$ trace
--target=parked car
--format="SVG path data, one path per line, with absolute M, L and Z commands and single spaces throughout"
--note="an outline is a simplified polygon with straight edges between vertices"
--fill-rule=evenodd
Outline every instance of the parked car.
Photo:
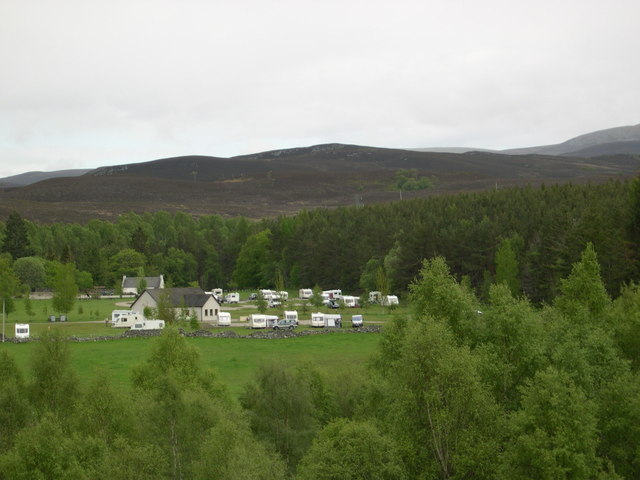
M 274 323 L 273 328 L 275 330 L 283 329 L 287 329 L 291 330 L 297 327 L 298 323 L 297 321 L 290 319 L 281 319 Z
M 256 300 L 257 298 L 257 293 L 251 293 L 248 298 L 250 300 Z

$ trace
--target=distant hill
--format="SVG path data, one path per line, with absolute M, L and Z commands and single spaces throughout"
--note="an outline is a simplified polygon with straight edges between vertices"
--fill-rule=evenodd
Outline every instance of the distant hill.
M 640 154 L 640 123 L 639 125 L 618 127 L 601 130 L 578 136 L 559 144 L 533 147 L 504 150 L 500 152 L 515 155 L 528 154 L 559 155 L 586 156 L 595 156 L 621 154 Z
M 0 187 L 12 187 L 28 185 L 34 183 L 51 178 L 66 177 L 73 177 L 83 175 L 91 170 L 89 169 L 71 169 L 67 170 L 62 170 L 49 172 L 33 171 L 7 177 L 0 178 Z
M 45 222 L 84 222 L 93 218 L 116 219 L 119 214 L 133 211 L 138 213 L 161 210 L 194 214 L 217 214 L 225 216 L 243 216 L 256 219 L 296 213 L 303 209 L 398 201 L 399 193 L 395 188 L 395 173 L 401 169 L 415 169 L 418 175 L 432 177 L 433 187 L 427 190 L 403 192 L 403 199 L 432 195 L 476 191 L 522 185 L 533 185 L 569 182 L 602 182 L 612 178 L 623 179 L 633 177 L 640 166 L 640 159 L 632 155 L 607 156 L 593 159 L 578 157 L 523 154 L 519 155 L 474 151 L 461 154 L 416 151 L 341 144 L 326 144 L 313 146 L 271 151 L 229 158 L 190 156 L 168 158 L 133 164 L 101 167 L 79 176 L 52 178 L 20 187 L 0 190 L 0 219 L 5 219 L 14 208 L 27 218 Z

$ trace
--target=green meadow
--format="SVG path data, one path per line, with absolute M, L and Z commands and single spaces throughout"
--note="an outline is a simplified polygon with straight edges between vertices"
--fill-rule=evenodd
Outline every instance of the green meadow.
M 328 373 L 333 373 L 355 367 L 362 367 L 376 350 L 380 338 L 380 334 L 349 334 L 350 314 L 363 313 L 366 322 L 384 323 L 393 315 L 389 310 L 374 306 L 366 309 L 341 309 L 344 328 L 340 331 L 319 335 L 279 339 L 231 338 L 188 338 L 189 342 L 199 350 L 202 366 L 214 369 L 235 396 L 239 394 L 245 384 L 251 380 L 258 366 L 262 363 L 276 362 L 286 366 L 311 364 Z M 47 321 L 45 313 L 51 311 L 51 300 L 31 300 L 33 315 L 26 314 L 23 299 L 16 299 L 16 310 L 7 319 L 5 330 L 8 339 L 14 336 L 14 323 L 30 323 L 31 337 L 36 337 L 48 329 L 63 329 L 66 336 L 94 337 L 103 336 L 119 336 L 124 330 L 112 328 L 104 322 L 113 309 L 127 309 L 121 303 L 128 299 L 79 300 L 65 323 Z M 131 368 L 146 359 L 153 338 L 131 338 L 70 343 L 74 367 L 83 382 L 91 378 L 98 368 L 108 372 L 114 384 L 124 388 L 128 387 Z M 36 345 L 34 341 L 19 344 L 3 343 L 0 348 L 7 350 L 27 375 L 32 351 Z M 233 321 L 257 311 L 254 306 L 247 304 L 240 305 L 222 309 L 232 311 Z M 253 332 L 248 327 L 221 328 L 203 324 L 202 328 L 218 331 L 231 330 L 243 337 Z M 311 307 L 304 314 L 294 302 L 290 302 L 289 308 L 298 308 L 301 320 L 310 319 Z M 302 330 L 311 328 L 303 325 L 297 328 Z M 266 312 L 277 314 L 277 309 Z

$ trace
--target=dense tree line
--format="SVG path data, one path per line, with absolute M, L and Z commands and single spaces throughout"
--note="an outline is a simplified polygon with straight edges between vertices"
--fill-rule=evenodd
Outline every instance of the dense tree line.
M 599 256 L 605 285 L 610 294 L 618 294 L 624 284 L 637 278 L 638 248 L 640 241 L 640 179 L 627 183 L 614 182 L 598 185 L 563 185 L 509 189 L 478 193 L 441 196 L 368 206 L 304 211 L 294 216 L 251 222 L 242 218 L 224 219 L 215 215 L 196 218 L 180 213 L 173 215 L 164 212 L 122 215 L 113 223 L 94 219 L 86 224 L 34 224 L 13 213 L 0 228 L 0 249 L 16 263 L 12 266 L 22 282 L 33 289 L 50 286 L 57 264 L 73 263 L 86 282 L 114 288 L 124 275 L 132 276 L 164 274 L 168 285 L 181 286 L 198 283 L 202 288 L 273 288 L 279 274 L 288 288 L 321 286 L 355 293 L 374 289 L 376 272 L 382 268 L 391 291 L 404 293 L 420 270 L 422 259 L 442 255 L 458 280 L 464 277 L 482 298 L 488 298 L 488 288 L 494 279 L 510 274 L 512 293 L 524 293 L 535 303 L 549 302 L 559 291 L 561 282 L 587 242 L 592 242 Z M 26 264 L 38 258 L 47 275 L 28 275 Z
M 69 363 L 69 346 L 56 335 L 46 336 L 38 345 L 26 376 L 6 352 L 0 352 L 4 373 L 0 380 L 0 478 L 33 478 L 310 479 L 573 479 L 634 479 L 640 476 L 640 287 L 631 283 L 613 300 L 606 291 L 596 251 L 589 242 L 558 287 L 558 294 L 544 307 L 536 307 L 525 297 L 512 295 L 508 281 L 490 284 L 487 301 L 480 300 L 466 282 L 458 282 L 442 256 L 423 261 L 418 275 L 409 288 L 414 312 L 396 318 L 385 327 L 377 353 L 369 363 L 336 373 L 318 370 L 313 365 L 262 365 L 236 403 L 213 373 L 200 367 L 196 350 L 172 328 L 154 342 L 148 359 L 133 368 L 129 390 L 114 389 L 105 375 L 100 373 L 82 387 Z

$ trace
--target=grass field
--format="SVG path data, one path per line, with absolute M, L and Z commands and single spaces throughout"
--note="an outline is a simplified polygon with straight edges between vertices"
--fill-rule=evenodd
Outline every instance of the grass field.
M 380 334 L 347 334 L 338 331 L 330 334 L 281 339 L 211 338 L 188 338 L 188 342 L 195 346 L 200 353 L 203 367 L 214 368 L 235 396 L 251 378 L 260 363 L 276 361 L 288 366 L 310 363 L 326 371 L 337 371 L 365 363 L 378 346 Z M 124 330 L 112 328 L 103 321 L 110 316 L 113 309 L 127 309 L 122 303 L 132 299 L 116 299 L 82 300 L 77 302 L 65 323 L 47 321 L 49 314 L 54 314 L 50 299 L 31 299 L 32 316 L 25 311 L 24 299 L 16 299 L 14 312 L 8 317 L 5 328 L 7 338 L 14 337 L 14 323 L 30 323 L 31 336 L 36 337 L 48 329 L 63 329 L 66 336 L 94 337 L 99 336 L 119 336 Z M 96 369 L 103 369 L 109 372 L 114 384 L 124 388 L 128 387 L 131 367 L 143 361 L 147 356 L 153 339 L 141 338 L 132 338 L 71 344 L 73 364 L 83 383 L 92 377 Z M 365 318 L 365 324 L 370 322 L 385 323 L 395 313 L 377 306 L 371 306 L 366 309 L 346 309 L 336 311 L 343 315 L 343 325 L 348 327 L 351 314 L 362 313 Z M 27 375 L 31 353 L 36 346 L 34 342 L 19 344 L 5 343 L 0 346 L 11 354 Z M 257 311 L 254 305 L 246 302 L 238 305 L 223 305 L 221 309 L 230 311 L 234 322 Z M 287 309 L 298 309 L 301 320 L 307 320 L 316 309 L 310 306 L 305 313 L 295 300 L 290 300 Z M 221 328 L 203 324 L 201 328 L 217 330 L 232 330 L 244 337 L 253 331 L 245 327 Z M 271 309 L 266 313 L 279 314 L 281 310 Z M 395 311 L 399 313 L 406 311 L 405 307 Z M 310 327 L 302 325 L 297 329 L 302 330 Z
M 203 367 L 210 367 L 218 372 L 222 380 L 229 388 L 232 394 L 238 395 L 242 389 L 243 385 L 250 381 L 260 363 L 278 362 L 284 365 L 298 365 L 310 363 L 325 371 L 335 372 L 349 368 L 354 365 L 360 366 L 368 360 L 377 347 L 380 338 L 379 334 L 352 334 L 336 332 L 330 334 L 281 339 L 217 338 L 188 338 L 187 341 L 199 351 Z M 119 339 L 118 340 L 77 343 L 70 343 L 73 365 L 83 383 L 92 377 L 96 369 L 104 369 L 109 373 L 114 384 L 122 388 L 128 387 L 131 367 L 142 362 L 147 357 L 153 339 L 143 338 Z M 6 350 L 16 361 L 26 375 L 28 373 L 31 353 L 36 346 L 35 342 L 19 344 L 5 343 L 0 345 L 0 349 Z

